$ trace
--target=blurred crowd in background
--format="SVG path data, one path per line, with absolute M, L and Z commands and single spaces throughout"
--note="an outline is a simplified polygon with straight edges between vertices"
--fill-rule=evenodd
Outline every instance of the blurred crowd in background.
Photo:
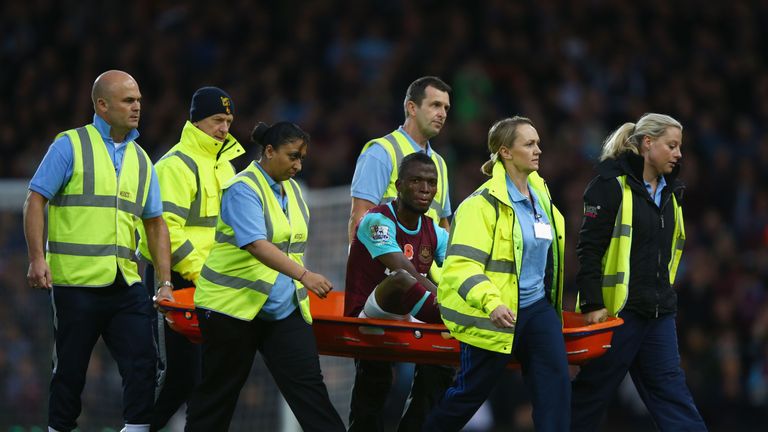
M 678 285 L 679 301 L 678 327 L 683 365 L 697 405 L 712 430 L 762 430 L 768 417 L 768 56 L 768 3 L 759 1 L 534 1 L 491 0 L 475 2 L 431 0 L 229 2 L 28 0 L 0 4 L 0 177 L 30 179 L 57 132 L 90 122 L 93 112 L 89 94 L 95 76 L 108 69 L 122 69 L 136 77 L 143 95 L 139 142 L 155 160 L 178 141 L 195 88 L 213 84 L 230 92 L 237 107 L 232 132 L 245 146 L 255 121 L 293 120 L 313 136 L 308 158 L 299 177 L 311 190 L 349 184 L 362 144 L 403 124 L 403 96 L 408 83 L 422 75 L 437 75 L 453 86 L 448 124 L 431 143 L 447 160 L 453 209 L 484 180 L 479 167 L 487 159 L 486 132 L 494 120 L 518 114 L 532 118 L 542 139 L 541 171 L 568 222 L 566 276 L 571 309 L 575 300 L 576 244 L 582 213 L 582 193 L 592 176 L 602 140 L 611 130 L 648 112 L 667 113 L 684 124 L 682 177 L 687 185 L 684 203 L 687 239 Z M 44 423 L 52 337 L 48 297 L 25 286 L 26 252 L 19 211 L 0 214 L 0 427 Z M 525 426 L 517 407 L 526 407 L 518 378 L 512 374 L 493 399 L 493 425 L 500 430 L 522 430 Z M 618 401 L 609 416 L 622 431 L 651 425 L 631 401 Z M 100 364 L 113 362 L 101 351 L 89 374 L 89 385 L 111 386 L 114 397 L 120 395 L 120 382 L 95 382 Z

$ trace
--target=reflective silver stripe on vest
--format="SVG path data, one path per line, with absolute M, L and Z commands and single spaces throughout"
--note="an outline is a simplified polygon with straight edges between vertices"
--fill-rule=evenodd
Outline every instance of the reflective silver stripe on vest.
M 675 243 L 675 247 L 677 251 L 678 250 L 682 251 L 684 247 L 685 241 L 685 239 L 679 238 L 678 238 Z
M 187 220 L 190 210 L 186 208 L 180 206 L 172 202 L 168 201 L 163 201 L 163 211 L 166 212 L 171 213 L 182 218 L 182 219 Z
M 204 265 L 201 271 L 201 276 L 210 281 L 219 285 L 235 289 L 241 289 L 246 288 L 268 295 L 272 289 L 272 285 L 260 280 L 254 281 L 250 281 L 246 279 L 234 276 L 225 275 L 217 272 Z
M 51 204 L 62 207 L 69 206 L 115 208 L 117 200 L 116 196 L 95 195 L 95 182 L 94 159 L 91 139 L 86 127 L 80 127 L 75 130 L 80 140 L 83 168 L 83 178 L 82 193 L 74 195 L 57 195 L 51 200 Z
M 608 274 L 603 276 L 602 283 L 602 287 L 607 288 L 614 287 L 619 284 L 625 285 L 627 284 L 626 279 L 626 273 L 620 272 L 616 274 Z
M 270 213 L 267 209 L 267 206 L 265 200 L 267 200 L 267 196 L 258 178 L 251 172 L 247 171 L 240 174 L 250 179 L 257 187 L 261 195 L 262 202 L 264 210 L 266 233 L 266 238 L 271 241 L 273 237 L 274 228 L 272 222 Z M 272 193 L 271 189 L 269 193 Z
M 175 156 L 182 160 L 193 173 L 195 177 L 197 191 L 195 197 L 187 211 L 185 226 L 204 227 L 216 227 L 217 218 L 214 216 L 207 217 L 201 216 L 202 198 L 202 191 L 197 163 L 189 156 L 179 151 L 174 151 L 163 158 Z M 183 208 L 177 206 L 178 210 Z M 164 203 L 164 212 L 165 210 L 165 201 Z M 171 212 L 175 214 L 179 213 Z
M 296 184 L 292 179 L 288 183 L 291 185 L 303 218 L 306 226 L 309 226 L 309 217 L 306 204 L 304 201 Z
M 618 224 L 614 226 L 614 227 L 612 235 L 613 238 L 617 238 L 623 236 L 628 238 L 631 234 L 632 229 L 631 225 L 622 224 Z
M 48 251 L 51 253 L 76 256 L 90 256 L 94 257 L 105 256 L 116 256 L 120 258 L 133 259 L 133 251 L 126 247 L 113 245 L 96 245 L 48 241 Z
M 468 278 L 462 283 L 458 289 L 459 294 L 466 302 L 466 297 L 471 289 L 477 285 L 481 283 L 486 281 L 490 281 L 486 275 L 482 274 L 476 274 Z
M 190 240 L 187 240 L 173 252 L 171 256 L 172 260 L 171 261 L 172 266 L 174 266 L 193 252 L 194 247 Z
M 219 231 L 217 231 L 215 235 L 215 241 L 221 243 L 228 243 L 234 246 L 239 248 L 239 247 L 236 242 L 235 236 L 233 235 L 229 235 Z
M 455 255 L 470 259 L 481 263 L 485 264 L 487 259 L 489 258 L 489 254 L 479 249 L 470 246 L 458 244 L 454 244 L 449 247 L 447 252 L 447 256 Z
M 397 173 L 399 173 L 399 168 L 403 158 L 405 157 L 396 139 L 392 133 L 390 133 L 383 138 L 388 141 L 392 146 L 395 153 L 395 165 L 393 166 L 393 170 L 396 174 L 395 176 L 397 179 Z
M 302 242 L 290 243 L 290 247 L 288 241 L 277 243 L 272 243 L 284 253 L 304 253 L 306 248 L 306 242 Z
M 497 199 L 491 195 L 489 189 L 483 189 L 477 194 L 483 197 L 492 207 L 497 208 Z M 498 208 L 497 211 L 498 213 Z
M 499 328 L 494 325 L 489 318 L 478 317 L 467 315 L 446 307 L 444 305 L 440 304 L 439 308 L 442 316 L 447 320 L 462 326 L 478 328 L 478 329 L 495 332 L 502 333 L 514 334 L 515 328 L 514 326 L 510 328 Z
M 83 168 L 83 190 L 82 195 L 91 196 L 95 194 L 95 177 L 94 158 L 91 140 L 86 128 L 87 127 L 81 127 L 76 129 L 81 144 L 81 148 Z
M 118 209 L 131 214 L 139 218 L 141 218 L 143 211 L 143 206 L 134 202 L 130 202 L 119 198 L 118 203 Z
M 502 260 L 490 260 L 486 266 L 486 271 L 499 273 L 516 274 L 516 267 L 514 261 Z
M 307 289 L 304 287 L 300 288 L 298 288 L 296 292 L 297 292 L 297 297 L 299 301 L 302 301 L 308 297 Z
M 442 185 L 441 198 L 443 202 L 439 203 L 435 200 L 433 200 L 433 204 L 437 204 L 438 208 L 438 215 L 440 215 L 443 209 L 443 204 L 446 200 L 448 179 L 445 171 L 446 169 L 443 158 L 436 155 L 436 159 L 438 159 L 438 163 L 436 163 L 440 171 L 440 177 Z
M 56 195 L 51 201 L 52 204 L 60 207 L 73 206 L 109 208 L 114 208 L 116 204 L 117 199 L 115 196 L 95 195 L 85 196 L 87 195 Z
M 143 212 L 144 204 L 144 196 L 147 178 L 148 177 L 148 163 L 144 153 L 138 145 L 134 142 L 132 142 L 139 164 L 139 180 L 135 203 L 137 207 L 135 210 L 137 211 L 132 213 L 140 218 Z

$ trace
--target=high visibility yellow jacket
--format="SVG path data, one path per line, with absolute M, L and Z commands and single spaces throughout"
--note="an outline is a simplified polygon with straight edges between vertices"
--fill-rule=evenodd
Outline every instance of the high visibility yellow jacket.
M 148 194 L 151 177 L 151 161 L 144 151 L 134 142 L 127 142 L 119 177 L 116 173 L 105 143 L 98 131 L 92 124 L 63 132 L 56 137 L 67 135 L 72 145 L 73 153 L 73 171 L 70 180 L 49 203 L 47 257 L 54 285 L 93 287 L 107 286 L 113 284 L 118 267 L 128 285 L 141 281 L 137 265 L 132 259 L 136 245 L 134 233 L 137 228 L 142 226 L 141 219 Z
M 219 217 L 217 226 L 214 246 L 205 263 L 198 281 L 194 299 L 196 306 L 216 311 L 241 320 L 250 321 L 257 315 L 268 298 L 279 272 L 260 262 L 249 252 L 236 246 L 234 230 Z M 262 172 L 252 164 L 233 178 L 224 188 L 242 181 L 259 196 L 263 205 L 267 235 L 268 239 L 292 260 L 303 266 L 303 256 L 306 245 L 309 221 L 309 211 L 298 184 L 292 179 L 280 182 L 288 200 L 287 212 L 285 214 Z M 295 280 L 296 296 L 303 317 L 308 324 L 312 322 L 306 289 L 299 281 Z
M 397 191 L 395 185 L 398 176 L 398 172 L 400 163 L 405 156 L 415 152 L 413 146 L 403 132 L 398 129 L 383 137 L 372 140 L 365 144 L 360 154 L 362 154 L 375 143 L 380 144 L 389 154 L 393 169 L 392 169 L 388 186 L 382 199 L 377 205 L 392 201 L 397 198 Z M 448 195 L 448 191 L 447 168 L 444 159 L 436 152 L 432 149 L 431 156 L 436 165 L 438 173 L 438 178 L 437 191 L 429 208 L 427 215 L 436 221 L 440 223 L 440 216 L 445 206 Z
M 220 207 L 222 186 L 236 174 L 230 161 L 245 153 L 244 149 L 230 133 L 223 143 L 211 137 L 187 120 L 182 132 L 180 141 L 165 154 L 155 165 L 163 203 L 163 217 L 169 229 L 171 247 L 172 269 L 180 274 L 187 280 L 195 283 L 214 242 L 216 222 Z M 139 229 L 141 238 L 139 249 L 142 256 L 151 259 L 145 232 L 142 225 Z
M 497 328 L 489 318 L 490 313 L 500 305 L 505 305 L 517 315 L 519 307 L 518 276 L 520 272 L 523 247 L 522 231 L 507 192 L 506 173 L 502 163 L 498 161 L 494 167 L 492 178 L 482 185 L 459 206 L 453 220 L 447 255 L 443 268 L 443 274 L 438 289 L 438 298 L 442 319 L 454 337 L 462 342 L 488 350 L 503 353 L 511 353 L 515 332 L 515 328 Z M 558 312 L 562 314 L 563 270 L 565 228 L 563 216 L 553 204 L 544 180 L 535 172 L 529 175 L 528 183 L 552 225 L 554 240 L 550 249 L 552 268 L 552 280 L 544 282 L 549 289 L 547 296 Z

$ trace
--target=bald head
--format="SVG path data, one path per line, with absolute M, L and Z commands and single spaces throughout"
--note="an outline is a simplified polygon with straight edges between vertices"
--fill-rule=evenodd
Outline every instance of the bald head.
M 132 76 L 125 72 L 118 70 L 109 70 L 98 76 L 94 82 L 92 89 L 92 100 L 95 108 L 99 98 L 108 99 L 114 91 L 116 86 L 138 87 L 138 85 Z
M 141 104 L 141 95 L 138 84 L 131 75 L 119 70 L 110 70 L 99 75 L 92 86 L 92 99 L 95 113 L 111 126 L 111 134 L 116 141 L 120 143 L 127 132 L 138 127 Z

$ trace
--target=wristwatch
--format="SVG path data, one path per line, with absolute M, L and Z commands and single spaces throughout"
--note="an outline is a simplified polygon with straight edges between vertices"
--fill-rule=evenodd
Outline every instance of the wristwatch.
M 168 287 L 172 288 L 174 287 L 171 281 L 166 280 L 157 284 L 156 289 L 159 290 L 164 287 Z

